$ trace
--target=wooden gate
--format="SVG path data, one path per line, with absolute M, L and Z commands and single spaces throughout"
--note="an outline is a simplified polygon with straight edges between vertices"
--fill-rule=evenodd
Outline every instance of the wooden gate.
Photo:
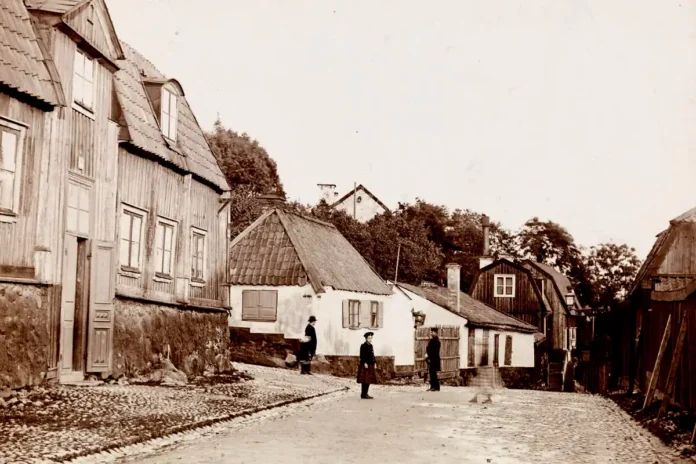
M 459 350 L 460 334 L 460 326 L 436 326 L 438 329 L 438 334 L 441 344 L 440 354 L 441 360 L 441 370 L 438 376 L 441 379 L 453 378 L 459 376 L 460 362 Z M 425 361 L 426 348 L 430 337 L 431 327 L 418 327 L 415 331 L 415 372 L 419 375 L 423 375 L 427 370 L 427 365 Z

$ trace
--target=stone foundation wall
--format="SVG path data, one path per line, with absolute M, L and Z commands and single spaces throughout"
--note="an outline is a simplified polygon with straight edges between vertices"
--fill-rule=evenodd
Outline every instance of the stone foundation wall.
M 285 338 L 283 334 L 252 333 L 249 328 L 230 327 L 230 355 L 232 361 L 273 367 L 285 367 L 285 361 L 288 355 L 292 355 L 297 356 L 300 348 L 300 339 Z
M 48 288 L 41 286 L 7 283 L 0 283 L 0 388 L 17 388 L 39 384 L 45 380 L 48 368 L 49 342 L 49 317 Z
M 210 312 L 141 302 L 127 299 L 117 298 L 115 302 L 113 371 L 114 378 L 122 375 L 131 376 L 146 371 L 159 356 L 168 354 L 173 364 L 188 375 L 200 375 L 206 368 L 214 365 L 215 354 L 227 352 L 229 345 L 229 333 L 227 323 L 227 314 L 223 312 Z

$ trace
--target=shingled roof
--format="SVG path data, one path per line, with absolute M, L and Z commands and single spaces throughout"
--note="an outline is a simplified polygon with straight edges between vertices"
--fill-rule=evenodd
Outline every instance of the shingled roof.
M 448 289 L 444 287 L 438 286 L 418 287 L 413 285 L 399 283 L 397 285 L 433 303 L 467 319 L 469 326 L 516 331 L 526 333 L 534 333 L 538 331 L 536 327 L 513 317 L 505 314 L 493 308 L 463 292 L 460 292 L 460 304 L 459 309 L 452 307 L 448 302 Z
M 150 100 L 143 84 L 144 79 L 166 81 L 168 80 L 155 66 L 128 44 L 121 42 L 126 59 L 118 63 L 121 69 L 116 74 L 115 88 L 128 131 L 130 144 L 207 181 L 222 190 L 228 190 L 229 188 L 224 176 L 185 97 L 180 94 L 176 145 L 171 145 L 164 138 Z
M 267 212 L 231 242 L 228 282 L 233 285 L 269 285 L 274 286 L 305 285 L 308 281 L 316 292 L 322 293 L 325 287 L 346 291 L 385 295 L 391 295 L 390 289 L 358 252 L 333 225 L 279 209 L 275 209 Z
M 0 84 L 18 92 L 43 105 L 54 106 L 58 104 L 53 84 L 31 23 L 30 16 L 21 0 L 3 0 L 0 4 Z

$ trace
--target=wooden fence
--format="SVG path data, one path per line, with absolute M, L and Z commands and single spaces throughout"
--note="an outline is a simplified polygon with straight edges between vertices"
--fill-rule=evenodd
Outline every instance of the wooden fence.
M 438 376 L 441 379 L 456 377 L 459 375 L 460 358 L 459 354 L 460 330 L 460 326 L 436 326 L 438 329 L 438 334 L 441 344 L 440 354 L 441 362 L 441 370 Z M 420 375 L 424 374 L 428 368 L 425 359 L 426 348 L 430 337 L 431 327 L 420 327 L 415 330 L 415 372 Z
M 611 362 L 608 360 L 592 360 L 594 361 L 580 362 L 577 367 L 579 380 L 588 392 L 601 394 L 606 392 L 608 390 L 609 382 L 609 378 L 611 370 Z

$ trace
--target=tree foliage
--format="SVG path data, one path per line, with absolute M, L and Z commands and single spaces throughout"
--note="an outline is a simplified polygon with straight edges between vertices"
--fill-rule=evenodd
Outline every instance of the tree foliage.
M 596 293 L 596 304 L 603 306 L 611 306 L 620 302 L 627 294 L 640 268 L 641 262 L 636 256 L 634 248 L 630 248 L 624 244 L 620 245 L 609 243 L 605 243 L 591 248 L 587 257 L 586 265 Z

